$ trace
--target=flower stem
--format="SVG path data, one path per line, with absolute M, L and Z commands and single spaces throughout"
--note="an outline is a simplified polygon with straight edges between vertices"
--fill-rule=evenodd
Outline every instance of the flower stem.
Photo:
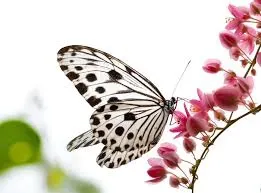
M 200 157 L 201 158 L 197 160 L 197 165 L 196 163 L 195 168 L 193 172 L 193 176 L 190 188 L 191 188 L 192 192 L 193 193 L 194 193 L 194 186 L 197 179 L 197 172 L 199 167 L 201 163 L 201 162 L 207 153 L 209 149 L 210 146 L 213 145 L 217 138 L 232 125 L 242 118 L 252 113 L 256 114 L 257 112 L 261 111 L 261 105 L 259 105 L 246 113 L 236 118 L 237 119 L 230 120 L 224 128 L 224 129 L 219 132 L 213 139 L 212 142 L 207 145 Z

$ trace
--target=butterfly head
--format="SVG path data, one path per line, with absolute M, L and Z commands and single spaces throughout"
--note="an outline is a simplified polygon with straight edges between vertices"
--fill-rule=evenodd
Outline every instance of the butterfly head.
M 171 99 L 166 101 L 166 109 L 170 112 L 168 113 L 172 114 L 176 108 L 177 104 L 177 99 L 175 97 L 171 97 Z

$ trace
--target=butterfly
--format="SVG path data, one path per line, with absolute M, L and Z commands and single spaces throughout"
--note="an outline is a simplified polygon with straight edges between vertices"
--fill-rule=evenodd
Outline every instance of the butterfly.
M 67 150 L 71 151 L 81 147 L 85 147 L 97 144 L 101 142 L 104 146 L 97 158 L 97 163 L 101 166 L 105 166 L 109 168 L 116 168 L 128 163 L 140 157 L 147 152 L 157 144 L 161 137 L 169 116 L 174 112 L 177 104 L 177 99 L 172 96 L 170 100 L 166 100 L 155 85 L 140 73 L 120 60 L 107 53 L 90 47 L 78 45 L 70 45 L 59 50 L 57 60 L 61 69 L 79 92 L 84 98 L 95 110 L 90 119 L 91 129 L 70 141 L 67 146 Z

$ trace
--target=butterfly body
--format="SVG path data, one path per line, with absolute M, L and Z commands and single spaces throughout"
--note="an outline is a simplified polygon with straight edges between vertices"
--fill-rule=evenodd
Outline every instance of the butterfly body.
M 169 101 L 165 99 L 154 84 L 138 72 L 118 59 L 106 53 L 96 49 L 85 46 L 74 45 L 62 48 L 58 53 L 58 60 L 61 69 L 65 74 L 73 83 L 78 91 L 84 98 L 95 110 L 90 119 L 91 130 L 84 133 L 75 138 L 68 144 L 67 149 L 71 151 L 80 147 L 85 147 L 101 143 L 105 145 L 97 159 L 97 163 L 102 166 L 104 165 L 109 168 L 116 168 L 140 157 L 147 152 L 158 143 L 168 119 L 168 117 L 174 110 L 176 106 L 176 100 L 173 96 Z

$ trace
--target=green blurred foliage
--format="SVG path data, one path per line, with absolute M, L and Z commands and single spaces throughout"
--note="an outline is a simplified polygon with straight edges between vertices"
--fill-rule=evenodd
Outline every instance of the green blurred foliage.
M 68 193 L 66 192 L 73 193 L 99 193 L 100 191 L 97 187 L 90 183 L 71 176 L 67 176 L 63 171 L 61 168 L 57 167 L 51 167 L 53 168 L 49 168 L 47 178 L 47 184 L 49 189 L 58 192 Z
M 71 193 L 100 193 L 100 191 L 97 187 L 90 183 L 66 174 L 60 167 L 52 165 L 46 161 L 43 157 L 41 149 L 41 138 L 34 129 L 34 128 L 27 123 L 21 120 L 7 120 L 0 123 L 0 173 L 14 167 L 29 164 L 38 164 L 42 165 L 44 169 L 43 172 L 46 172 L 46 186 L 49 188 L 50 192 Z
M 47 184 L 48 188 L 52 189 L 56 189 L 60 188 L 63 184 L 66 177 L 66 176 L 62 169 L 58 167 L 50 167 L 52 168 L 48 169 L 47 180 Z
M 79 193 L 99 193 L 100 191 L 97 187 L 90 183 L 86 183 L 85 181 L 78 179 L 74 178 L 70 178 L 69 180 L 68 178 L 68 183 L 71 184 L 71 185 L 76 192 Z
M 37 163 L 41 161 L 41 141 L 39 136 L 32 127 L 28 124 L 20 120 L 8 120 L 0 123 L 0 172 L 4 171 L 9 168 L 22 165 L 28 164 Z

